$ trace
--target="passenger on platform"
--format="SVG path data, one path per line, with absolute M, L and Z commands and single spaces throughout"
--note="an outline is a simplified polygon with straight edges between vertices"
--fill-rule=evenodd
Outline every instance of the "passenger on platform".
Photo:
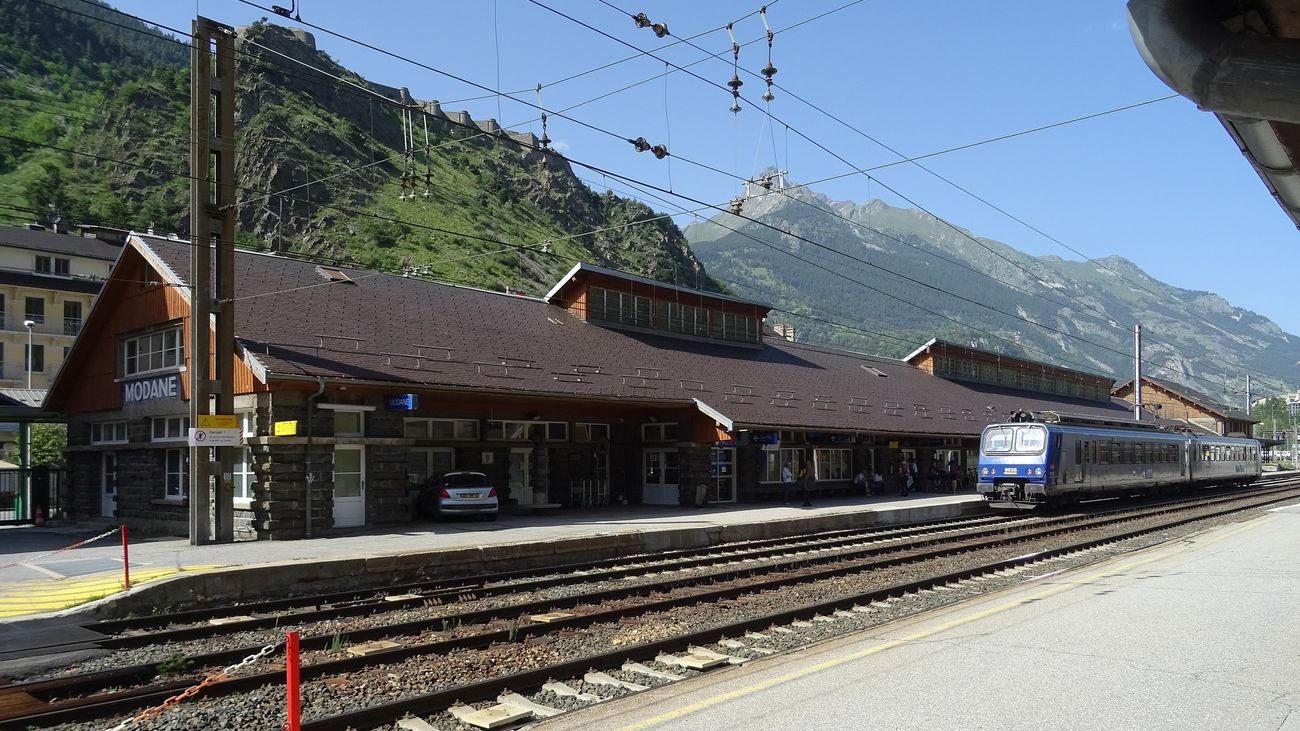
M 799 486 L 802 494 L 803 502 L 802 507 L 812 507 L 811 501 L 811 497 L 815 484 L 815 476 L 808 470 L 806 466 L 801 466 L 799 474 Z
M 948 469 L 948 475 L 951 487 L 952 493 L 956 494 L 961 487 L 963 476 L 960 464 L 955 456 L 949 460 Z
M 946 481 L 946 473 L 938 460 L 931 461 L 927 477 L 927 485 L 931 486 L 931 489 L 938 491 Z
M 794 477 L 791 462 L 787 461 L 783 466 L 782 471 L 782 497 L 784 505 L 789 505 L 791 494 L 794 488 Z
M 907 496 L 910 492 L 913 480 L 909 472 L 908 462 L 901 461 L 895 465 L 895 472 L 897 476 L 899 493 L 900 496 Z
M 869 483 L 869 494 L 883 495 L 885 488 L 883 477 L 878 470 L 877 470 L 872 473 Z
M 859 491 L 866 496 L 870 496 L 871 492 L 869 482 L 868 470 L 864 466 L 854 478 L 853 483 L 855 492 Z
M 907 472 L 909 479 L 908 483 L 909 493 L 912 488 L 922 489 L 916 484 L 920 479 L 920 472 L 914 456 L 907 463 Z

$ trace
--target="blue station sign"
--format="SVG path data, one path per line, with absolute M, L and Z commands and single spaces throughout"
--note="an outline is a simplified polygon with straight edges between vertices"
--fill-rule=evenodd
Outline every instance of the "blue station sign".
M 388 410 L 403 411 L 412 411 L 417 409 L 419 404 L 418 394 L 410 393 L 403 394 L 387 395 L 385 399 L 385 405 Z
M 178 373 L 165 375 L 128 382 L 122 384 L 122 402 L 126 404 L 162 399 L 178 398 L 180 394 L 180 377 Z

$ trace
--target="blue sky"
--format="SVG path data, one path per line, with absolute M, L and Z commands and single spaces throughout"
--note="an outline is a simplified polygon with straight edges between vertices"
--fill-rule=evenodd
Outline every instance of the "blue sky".
M 548 134 L 568 156 L 709 202 L 721 205 L 739 192 L 739 178 L 776 162 L 800 183 L 847 173 L 852 168 L 799 137 L 801 132 L 860 168 L 892 162 L 897 156 L 778 90 L 769 109 L 783 122 L 770 129 L 753 103 L 734 116 L 724 84 L 732 75 L 730 56 L 689 66 L 712 85 L 644 56 L 565 83 L 555 81 L 636 52 L 526 0 L 483 0 L 467 3 L 303 1 L 302 19 L 382 47 L 495 90 L 517 92 L 518 102 L 473 87 L 316 31 L 318 46 L 344 65 L 379 83 L 408 87 L 417 98 L 443 100 L 446 108 L 513 125 L 533 121 L 538 82 L 546 108 L 562 109 L 644 79 L 654 80 L 567 112 L 578 120 L 617 134 L 607 135 L 552 115 Z M 917 155 L 1171 94 L 1140 60 L 1129 35 L 1122 2 L 1048 3 L 1027 1 L 890 3 L 868 0 L 792 29 L 783 29 L 841 5 L 848 0 L 777 0 L 768 6 L 777 83 L 906 155 Z M 1275 293 L 1282 289 L 1263 273 L 1295 248 L 1297 232 L 1214 117 L 1179 97 L 1117 114 L 926 160 L 927 167 L 1091 258 L 1120 254 L 1168 284 L 1220 293 L 1232 303 L 1269 316 L 1290 333 L 1300 333 L 1300 311 Z M 641 5 L 611 0 L 624 14 L 597 0 L 545 0 L 547 5 L 680 66 L 707 55 L 673 39 L 717 29 L 693 41 L 713 53 L 731 49 L 723 24 L 758 10 L 759 2 L 661 0 Z M 953 223 L 1035 254 L 1081 257 L 910 164 L 875 172 L 880 181 Z M 175 27 L 188 28 L 193 11 L 236 26 L 270 14 L 234 0 L 198 0 L 197 4 L 141 0 L 118 0 L 116 7 Z M 817 187 L 834 198 L 908 204 L 857 173 Z M 669 26 L 673 37 L 658 40 L 650 30 L 637 30 L 627 14 L 643 11 Z M 622 141 L 637 136 L 668 145 L 675 159 L 660 161 Z M 765 41 L 743 46 L 739 64 L 755 72 L 768 62 Z M 733 27 L 742 44 L 763 37 L 761 19 L 753 14 Z M 762 82 L 743 75 L 742 94 L 761 105 Z M 601 177 L 579 170 L 580 175 L 599 186 Z M 730 175 L 693 166 L 689 158 Z

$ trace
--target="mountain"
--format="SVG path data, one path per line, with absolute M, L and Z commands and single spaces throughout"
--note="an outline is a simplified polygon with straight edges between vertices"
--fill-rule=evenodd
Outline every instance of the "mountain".
M 238 29 L 236 106 L 239 245 L 356 262 L 369 267 L 407 270 L 443 280 L 541 293 L 579 259 L 669 281 L 680 278 L 716 289 L 677 228 L 669 219 L 622 227 L 657 215 L 640 202 L 592 191 L 577 178 L 561 154 L 540 149 L 532 135 L 502 132 L 491 119 L 476 122 L 463 113 L 442 113 L 437 104 L 413 99 L 405 89 L 375 84 L 346 69 L 316 48 L 312 35 L 263 21 Z M 12 222 L 32 221 L 54 210 L 65 220 L 186 234 L 188 226 L 189 49 L 185 44 L 89 0 L 0 0 L 0 136 L 0 179 L 0 215 Z M 375 98 L 375 94 L 411 107 L 413 124 L 405 129 L 401 107 Z M 416 144 L 407 152 L 407 128 Z
M 1156 280 L 1119 255 L 1081 262 L 1053 256 L 1032 257 L 1006 244 L 954 229 L 921 210 L 892 207 L 878 200 L 856 203 L 835 200 L 804 187 L 788 184 L 784 190 L 770 192 L 753 185 L 743 204 L 743 218 L 728 214 L 686 227 L 686 236 L 711 275 L 737 293 L 777 307 L 774 317 L 793 324 L 798 338 L 899 357 L 932 337 L 1115 377 L 1120 383 L 1132 377 L 1133 322 L 1143 323 L 1145 372 L 1155 377 L 1183 383 L 1204 392 L 1227 377 L 1234 389 L 1242 388 L 1246 367 L 1254 373 L 1256 393 L 1296 387 L 1300 340 L 1257 313 L 1234 306 L 1214 293 L 1181 289 Z M 1240 393 L 1218 395 L 1220 399 L 1242 405 Z M 752 218 L 792 235 L 746 220 Z

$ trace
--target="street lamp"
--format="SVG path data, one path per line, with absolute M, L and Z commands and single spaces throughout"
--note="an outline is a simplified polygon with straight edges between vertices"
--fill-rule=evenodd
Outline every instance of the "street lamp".
M 33 359 L 32 342 L 33 329 L 36 324 L 35 321 L 28 319 L 23 322 L 24 326 L 28 329 L 28 338 L 26 364 L 26 381 L 27 389 L 31 390 L 32 384 L 32 363 Z

